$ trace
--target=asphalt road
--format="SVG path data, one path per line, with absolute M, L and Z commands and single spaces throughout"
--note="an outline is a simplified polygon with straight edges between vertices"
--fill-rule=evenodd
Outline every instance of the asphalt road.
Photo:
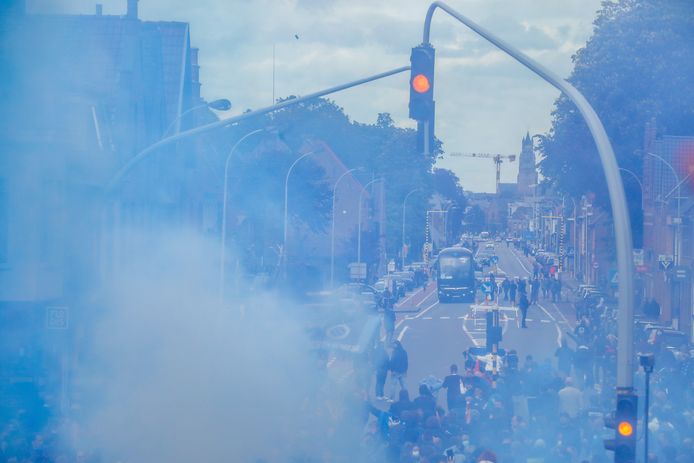
M 397 321 L 395 335 L 401 341 L 409 356 L 408 388 L 415 397 L 420 380 L 431 374 L 441 379 L 448 374 L 450 363 L 463 364 L 462 352 L 471 346 L 485 346 L 485 325 L 484 314 L 481 310 L 476 318 L 473 303 L 438 303 L 434 289 L 428 296 L 418 303 L 419 312 L 406 314 Z M 563 334 L 573 327 L 567 304 L 556 304 L 541 299 L 538 304 L 530 307 L 527 320 L 528 328 L 522 330 L 515 309 L 502 301 L 500 312 L 503 333 L 502 348 L 516 349 L 522 362 L 526 355 L 532 355 L 539 363 L 548 358 L 555 362 L 554 354 Z M 531 275 L 531 266 L 527 259 L 502 243 L 496 243 L 496 253 L 499 258 L 498 270 L 512 277 L 527 277 Z

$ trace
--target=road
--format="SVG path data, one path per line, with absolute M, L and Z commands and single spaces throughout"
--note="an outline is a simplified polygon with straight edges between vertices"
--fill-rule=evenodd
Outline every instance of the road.
M 471 303 L 454 303 L 442 304 L 437 301 L 435 290 L 418 304 L 419 312 L 404 314 L 397 322 L 395 334 L 408 352 L 410 364 L 407 380 L 408 389 L 416 393 L 420 380 L 430 374 L 443 379 L 452 363 L 463 364 L 462 352 L 471 346 L 485 346 L 485 323 L 482 312 L 476 319 Z M 530 307 L 527 320 L 528 328 L 522 330 L 514 308 L 502 303 L 500 317 L 502 322 L 503 338 L 500 347 L 517 350 L 522 363 L 526 355 L 531 355 L 540 362 L 547 358 L 554 360 L 554 354 L 563 334 L 573 326 L 568 304 L 555 304 L 550 301 L 540 300 L 539 304 Z M 498 269 L 512 277 L 530 277 L 532 267 L 527 259 L 502 243 L 496 243 L 496 253 L 499 258 Z

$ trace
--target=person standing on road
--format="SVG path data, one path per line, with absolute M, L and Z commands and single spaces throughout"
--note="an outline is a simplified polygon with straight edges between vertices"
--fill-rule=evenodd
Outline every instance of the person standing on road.
M 463 378 L 458 373 L 458 367 L 455 363 L 450 366 L 450 373 L 444 380 L 442 385 L 447 391 L 447 405 L 449 412 L 455 408 L 459 408 L 463 405 L 462 400 L 464 387 L 463 382 Z
M 512 307 L 515 307 L 516 303 L 516 294 L 518 286 L 516 282 L 516 281 L 511 280 L 509 287 L 509 298 Z
M 373 352 L 373 365 L 376 372 L 375 397 L 378 400 L 384 400 L 384 388 L 388 373 L 389 365 L 389 359 L 383 343 L 379 342 L 376 346 Z
M 504 294 L 503 299 L 504 301 L 508 301 L 509 299 L 510 282 L 508 277 L 507 275 L 501 285 Z
M 394 333 L 396 316 L 392 306 L 387 306 L 384 308 L 383 321 L 383 325 L 387 343 L 391 343 Z
M 393 343 L 393 350 L 391 354 L 389 367 L 391 375 L 391 387 L 390 385 L 391 392 L 390 397 L 395 397 L 397 383 L 399 383 L 401 390 L 406 388 L 404 380 L 408 370 L 408 355 L 399 340 L 395 340 Z
M 523 291 L 520 296 L 519 304 L 519 308 L 521 312 L 521 318 L 522 316 L 521 323 L 521 328 L 527 328 L 526 321 L 527 314 L 529 306 L 530 305 L 526 295 Z
M 540 282 L 536 276 L 531 282 L 531 293 L 530 304 L 537 304 L 538 302 L 538 298 L 540 287 Z
M 556 350 L 555 355 L 557 358 L 557 362 L 558 370 L 561 375 L 566 377 L 570 376 L 573 362 L 574 358 L 574 351 L 569 347 L 566 339 L 562 337 L 561 346 Z

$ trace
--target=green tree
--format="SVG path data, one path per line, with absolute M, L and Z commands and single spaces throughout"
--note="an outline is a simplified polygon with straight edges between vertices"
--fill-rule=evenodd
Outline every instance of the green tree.
M 604 2 L 594 23 L 594 33 L 586 45 L 573 56 L 574 69 L 569 79 L 586 97 L 603 121 L 621 166 L 640 174 L 642 163 L 642 147 L 645 123 L 653 117 L 670 135 L 691 134 L 694 126 L 694 7 L 691 0 L 622 0 Z M 602 170 L 598 155 L 588 129 L 576 107 L 563 95 L 555 103 L 551 130 L 540 146 L 544 156 L 540 164 L 541 173 L 560 191 L 577 197 L 588 192 L 595 192 L 599 205 L 609 206 L 604 175 L 594 175 Z M 637 246 L 641 239 L 641 194 L 637 183 L 625 178 L 625 182 Z

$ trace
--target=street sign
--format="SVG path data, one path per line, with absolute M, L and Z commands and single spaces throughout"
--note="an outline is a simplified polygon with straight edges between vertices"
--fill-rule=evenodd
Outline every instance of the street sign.
M 658 259 L 658 263 L 659 269 L 666 271 L 669 269 L 672 264 L 674 260 L 673 256 L 671 255 L 659 255 Z
M 367 270 L 366 263 L 351 263 L 348 265 L 350 272 L 350 278 L 354 280 L 365 280 L 367 276 Z
M 598 262 L 594 262 L 593 265 L 593 269 L 597 269 L 596 270 L 599 268 L 599 264 Z
M 618 280 L 619 274 L 617 270 L 614 269 L 610 271 L 610 284 L 614 286 L 617 286 L 618 284 Z
M 493 255 L 490 260 L 493 264 L 497 264 L 499 260 L 499 257 L 497 255 Z
M 633 249 L 633 262 L 636 267 L 645 265 L 644 264 L 644 250 L 642 249 Z
M 389 261 L 387 266 L 387 270 L 389 273 L 394 272 L 395 272 L 396 268 L 396 265 L 394 261 L 392 260 L 390 261 Z
M 688 268 L 684 266 L 678 266 L 673 269 L 673 275 L 675 279 L 680 280 L 686 280 L 688 277 Z
M 68 329 L 69 325 L 69 311 L 68 307 L 60 306 L 47 306 L 46 309 L 46 314 L 45 325 L 47 329 L 58 330 L 64 330 Z

